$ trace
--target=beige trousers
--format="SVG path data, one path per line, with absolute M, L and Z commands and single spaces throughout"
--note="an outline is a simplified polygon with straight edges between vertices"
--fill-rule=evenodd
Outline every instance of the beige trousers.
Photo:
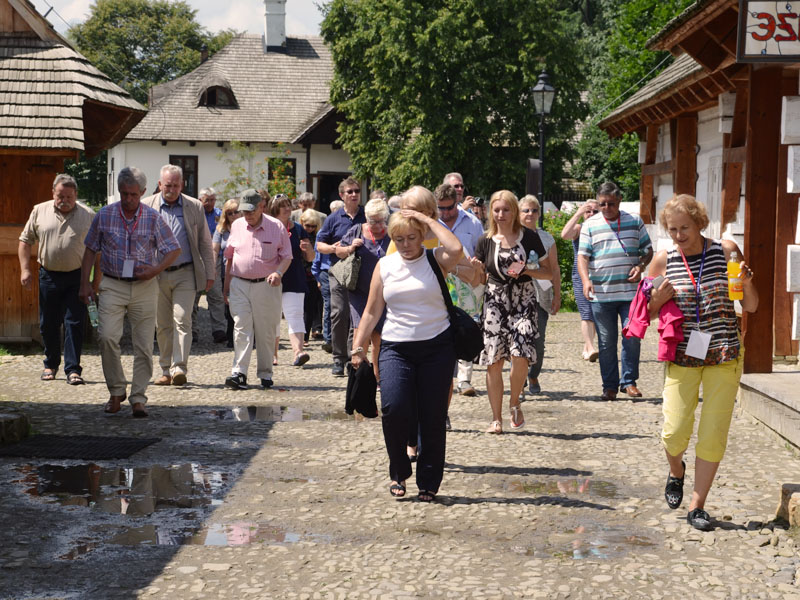
M 131 325 L 134 360 L 130 394 L 128 398 L 131 404 L 148 402 L 145 393 L 152 374 L 152 346 L 155 323 L 156 301 L 158 282 L 154 279 L 147 281 L 125 282 L 104 276 L 100 284 L 98 337 L 101 353 L 102 367 L 107 386 L 111 395 L 125 395 L 127 388 L 127 380 L 122 366 L 120 352 L 120 340 L 123 329 L 123 322 L 126 312 Z
M 272 361 L 274 354 L 276 325 L 280 320 L 282 305 L 282 288 L 270 286 L 266 281 L 254 283 L 232 276 L 230 288 L 229 306 L 234 322 L 234 359 L 231 374 L 241 373 L 247 376 L 254 338 L 258 340 L 257 359 L 257 375 L 259 379 L 272 379 Z
M 156 330 L 159 352 L 159 363 L 163 375 L 173 375 L 179 372 L 186 375 L 189 355 L 192 342 L 192 314 L 196 292 L 195 272 L 190 264 L 182 268 L 171 272 L 163 271 L 158 277 L 158 296 Z

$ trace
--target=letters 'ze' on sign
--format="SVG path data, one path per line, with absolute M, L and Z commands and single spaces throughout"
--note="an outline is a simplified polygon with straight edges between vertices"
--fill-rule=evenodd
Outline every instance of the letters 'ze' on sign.
M 737 62 L 800 62 L 800 0 L 793 1 L 774 2 L 739 0 L 739 18 L 737 48 Z

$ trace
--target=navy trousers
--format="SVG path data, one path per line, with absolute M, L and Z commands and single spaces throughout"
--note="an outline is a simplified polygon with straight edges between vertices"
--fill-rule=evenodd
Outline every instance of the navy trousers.
M 379 359 L 379 367 L 381 379 L 381 404 L 383 432 L 389 459 L 390 478 L 394 481 L 403 481 L 409 478 L 412 471 L 406 448 L 415 412 L 419 425 L 420 447 L 417 462 L 416 478 L 418 489 L 437 493 L 443 476 L 446 442 L 445 422 L 447 414 L 447 400 L 456 358 L 452 334 L 449 329 L 433 339 L 413 342 L 400 342 L 382 341 Z
M 55 371 L 59 368 L 61 361 L 61 328 L 63 323 L 64 333 L 64 373 L 69 374 L 74 372 L 80 375 L 82 371 L 80 363 L 84 330 L 87 312 L 86 305 L 79 300 L 80 276 L 80 269 L 67 272 L 51 271 L 40 267 L 39 272 L 39 312 L 40 332 L 43 340 L 45 357 L 44 366 Z

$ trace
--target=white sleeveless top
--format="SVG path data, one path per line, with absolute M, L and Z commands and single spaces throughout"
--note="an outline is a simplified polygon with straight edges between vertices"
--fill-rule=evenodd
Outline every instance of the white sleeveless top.
M 380 259 L 379 264 L 380 272 L 383 283 L 383 294 L 387 309 L 386 317 L 382 332 L 382 339 L 394 342 L 423 341 L 434 338 L 450 327 L 449 318 L 439 283 L 424 252 L 418 259 L 406 260 L 398 253 L 394 253 Z

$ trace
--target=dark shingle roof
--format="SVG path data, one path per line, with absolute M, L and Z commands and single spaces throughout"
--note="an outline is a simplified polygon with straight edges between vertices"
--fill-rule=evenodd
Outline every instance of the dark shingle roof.
M 682 54 L 662 71 L 600 121 L 597 126 L 604 128 L 623 114 L 630 112 L 651 102 L 675 88 L 695 74 L 704 70 L 689 54 Z
M 203 141 L 292 142 L 329 108 L 329 86 L 332 75 L 332 64 L 329 51 L 320 37 L 288 38 L 286 52 L 265 52 L 261 35 L 243 34 L 234 38 L 228 45 L 187 75 L 152 89 L 150 113 L 127 135 L 126 140 Z M 221 80 L 229 82 L 239 108 L 225 108 L 198 106 L 198 100 L 204 87 Z
M 124 90 L 116 85 L 79 53 L 67 46 L 52 40 L 42 40 L 35 33 L 0 32 L 0 147 L 16 148 L 85 149 L 83 107 L 86 100 L 142 114 L 147 111 Z

